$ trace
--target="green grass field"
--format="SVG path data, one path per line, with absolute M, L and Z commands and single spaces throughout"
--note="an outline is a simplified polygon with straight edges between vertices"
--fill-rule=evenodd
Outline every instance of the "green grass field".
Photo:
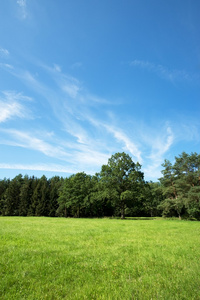
M 172 220 L 126 220 L 104 219 L 78 219 L 22 217 L 0 217 L 0 299 L 116 299 L 200 299 L 200 222 Z

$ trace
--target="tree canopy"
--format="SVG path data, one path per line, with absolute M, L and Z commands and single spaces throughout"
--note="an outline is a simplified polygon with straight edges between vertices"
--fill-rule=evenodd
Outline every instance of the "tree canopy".
M 164 168 L 162 172 L 163 176 L 160 180 L 163 190 L 163 194 L 165 198 L 160 205 L 164 216 L 173 215 L 175 211 L 178 215 L 180 219 L 182 214 L 188 216 L 191 218 L 200 218 L 200 155 L 195 153 L 188 154 L 184 152 L 182 154 L 175 158 L 175 163 L 172 165 L 169 161 L 165 160 L 164 164 L 162 165 Z
M 165 160 L 163 164 L 162 176 L 158 182 L 145 182 L 141 166 L 137 161 L 136 164 L 127 153 L 116 153 L 108 159 L 108 163 L 102 166 L 100 172 L 94 175 L 87 175 L 83 171 L 65 178 L 55 176 L 49 179 L 44 176 L 40 178 L 18 175 L 11 180 L 5 178 L 0 181 L 0 215 L 21 216 L 49 216 L 53 217 L 57 216 L 70 217 L 99 217 L 112 216 L 124 218 L 127 216 L 131 217 L 140 216 L 160 216 L 186 218 L 200 220 L 200 154 L 194 153 L 188 154 L 184 152 L 176 157 L 173 165 L 169 160 Z
M 141 191 L 141 187 L 144 183 L 143 178 L 144 178 L 143 174 L 140 170 L 141 167 L 139 163 L 135 164 L 132 159 L 129 155 L 123 152 L 124 153 L 117 153 L 111 156 L 109 160 L 107 165 L 103 165 L 100 174 L 102 191 L 104 192 L 107 198 L 112 200 L 115 204 L 115 206 L 119 206 L 121 213 L 122 220 L 125 216 L 125 208 L 132 205 L 134 201 Z

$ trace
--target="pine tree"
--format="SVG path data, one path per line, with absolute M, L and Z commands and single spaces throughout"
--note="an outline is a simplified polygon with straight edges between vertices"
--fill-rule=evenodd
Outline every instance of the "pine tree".
M 46 177 L 46 176 L 43 175 L 40 179 L 37 186 L 36 190 L 35 199 L 36 202 L 35 211 L 36 216 L 48 216 L 49 198 L 49 183 Z
M 52 178 L 51 178 L 49 182 L 50 189 L 49 196 L 49 203 L 48 212 L 48 216 L 54 217 L 56 216 L 56 212 L 58 208 L 59 204 L 58 205 L 59 190 L 62 184 L 63 180 L 63 179 L 57 176 L 56 176 Z
M 162 202 L 160 206 L 163 210 L 163 214 L 173 214 L 175 211 L 181 219 L 182 213 L 187 214 L 191 217 L 200 218 L 200 207 L 199 203 L 200 195 L 200 155 L 195 153 L 188 154 L 184 152 L 182 154 L 175 158 L 175 162 L 173 166 L 169 161 L 164 161 L 166 162 L 162 165 L 165 169 L 161 172 L 163 173 L 163 178 L 159 179 L 163 187 L 163 194 L 166 199 Z
M 6 200 L 5 199 L 5 193 L 10 183 L 10 179 L 3 178 L 5 179 L 1 180 L 0 181 L 0 215 L 5 215 Z
M 30 183 L 31 183 L 29 178 L 27 174 L 24 178 L 23 183 L 20 190 L 20 196 L 19 211 L 19 215 L 22 216 L 27 216 L 29 208 L 29 207 L 31 204 L 31 190 Z
M 20 195 L 20 191 L 23 181 L 23 179 L 21 174 L 20 174 L 15 177 L 15 178 L 11 180 L 8 187 L 5 192 L 4 196 L 5 200 L 5 215 L 14 216 L 20 215 L 19 214 Z

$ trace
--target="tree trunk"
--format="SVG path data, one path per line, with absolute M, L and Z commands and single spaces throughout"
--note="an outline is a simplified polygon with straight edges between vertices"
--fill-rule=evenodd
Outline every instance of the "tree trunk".
M 124 201 L 122 202 L 121 215 L 121 219 L 125 219 L 125 212 L 124 205 Z
M 66 219 L 67 216 L 67 210 L 65 206 L 65 213 L 64 211 L 65 217 Z
M 171 185 L 172 185 L 175 198 L 176 200 L 178 196 L 177 197 L 177 193 L 173 182 L 171 179 Z

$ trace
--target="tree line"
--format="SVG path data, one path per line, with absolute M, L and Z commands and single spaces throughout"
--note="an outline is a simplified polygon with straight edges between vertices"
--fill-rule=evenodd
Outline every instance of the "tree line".
M 0 215 L 9 216 L 34 216 L 67 217 L 101 217 L 112 216 L 124 218 L 126 217 L 153 216 L 177 217 L 181 218 L 200 219 L 200 156 L 196 153 L 188 154 L 184 152 L 176 158 L 174 164 L 167 160 L 164 160 L 162 173 L 163 175 L 158 182 L 145 182 L 140 163 L 134 163 L 131 157 L 127 154 L 123 152 L 112 155 L 107 164 L 102 166 L 101 171 L 92 176 L 81 172 L 72 175 L 66 178 L 55 176 L 49 179 L 44 176 L 40 178 L 18 175 L 11 180 L 5 178 L 0 181 Z

